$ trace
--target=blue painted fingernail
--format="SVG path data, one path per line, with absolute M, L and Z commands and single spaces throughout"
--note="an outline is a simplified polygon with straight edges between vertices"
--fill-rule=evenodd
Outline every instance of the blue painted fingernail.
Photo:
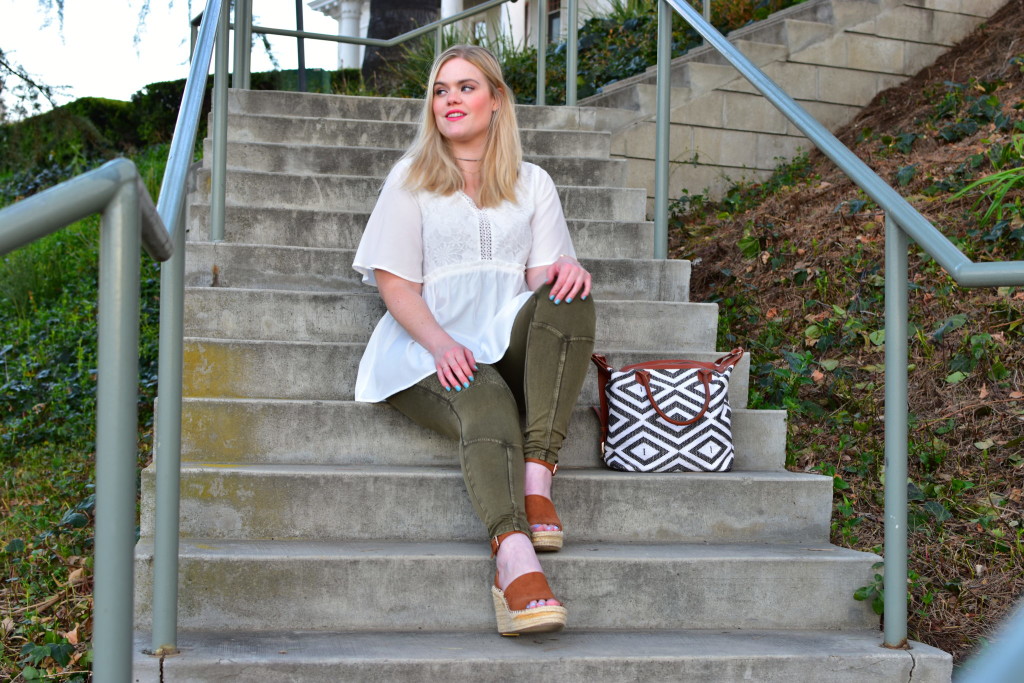
M 566 299 L 566 303 L 570 303 L 572 302 L 572 298 L 570 297 Z
M 552 295 L 550 295 L 549 298 L 549 300 L 554 300 L 554 296 Z
M 581 298 L 582 300 L 586 300 L 587 296 L 585 295 L 584 294 Z
M 456 385 L 455 388 L 457 392 L 460 392 L 462 389 L 462 387 L 458 385 Z
M 474 381 L 474 376 L 472 375 L 470 375 L 468 379 L 469 379 L 470 382 Z
M 451 391 L 451 387 L 447 386 L 444 386 L 445 390 L 449 392 Z
M 560 299 L 555 299 L 554 302 L 555 305 L 559 305 L 560 303 Z
M 467 381 L 468 382 L 464 382 L 464 387 L 467 388 L 469 387 L 469 382 Z

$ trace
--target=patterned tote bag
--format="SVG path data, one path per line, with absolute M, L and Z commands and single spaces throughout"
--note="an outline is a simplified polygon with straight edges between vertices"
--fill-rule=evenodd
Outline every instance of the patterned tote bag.
M 728 390 L 730 374 L 745 352 L 741 347 L 711 363 L 688 360 L 661 360 L 632 364 L 615 371 L 602 355 L 594 354 L 592 360 L 598 368 L 600 401 L 598 412 L 602 427 L 602 454 L 607 465 L 612 469 L 634 472 L 722 472 L 731 470 L 734 458 Z

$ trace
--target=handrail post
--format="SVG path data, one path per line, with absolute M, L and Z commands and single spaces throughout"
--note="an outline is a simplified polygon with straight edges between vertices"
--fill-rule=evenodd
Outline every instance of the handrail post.
M 183 322 L 185 229 L 178 228 L 173 235 L 174 244 L 172 257 L 161 265 L 158 387 L 155 454 L 156 484 L 154 543 L 152 652 L 158 656 L 177 653 L 177 626 L 181 437 L 183 355 Z
M 884 567 L 884 645 L 891 648 L 905 648 L 907 643 L 907 504 L 908 411 L 907 400 L 908 372 L 908 236 L 891 216 L 886 216 L 885 266 L 885 514 Z
M 438 26 L 435 32 L 434 39 L 435 43 L 434 46 L 435 60 L 440 56 L 443 51 L 443 26 Z
M 96 681 L 128 681 L 132 680 L 133 622 L 133 580 L 136 507 L 137 427 L 139 323 L 140 206 L 137 185 L 133 182 L 122 184 L 104 211 L 100 235 L 96 455 L 96 498 L 95 547 L 103 550 L 95 555 L 94 613 L 93 642 L 95 656 L 92 673 Z
M 566 57 L 566 98 L 565 105 L 570 106 L 576 106 L 577 102 L 578 45 L 578 0 L 568 0 L 567 48 Z
M 672 9 L 665 0 L 658 0 L 657 86 L 656 119 L 655 197 L 654 202 L 654 245 L 653 254 L 655 259 L 665 259 L 668 255 L 668 192 L 669 170 L 671 71 Z
M 546 102 L 546 59 L 547 37 L 547 0 L 541 0 L 535 3 L 537 10 L 537 72 L 535 104 L 539 106 L 544 106 Z
M 236 89 L 250 89 L 251 40 L 252 32 L 252 13 L 251 0 L 235 0 L 234 65 L 232 83 L 232 87 Z M 227 46 L 225 40 L 225 51 Z
M 304 38 L 300 37 L 296 39 L 297 41 L 297 50 L 298 88 L 300 92 L 307 92 L 308 88 L 305 61 Z M 302 0 L 296 0 L 296 29 L 300 32 L 304 31 L 302 11 Z
M 218 26 L 215 54 L 215 65 L 213 107 L 213 156 L 211 162 L 211 197 L 210 220 L 210 240 L 214 242 L 222 241 L 224 237 L 225 210 L 226 174 L 227 100 L 227 63 L 228 29 L 227 12 L 223 11 Z M 244 0 L 240 0 L 235 8 L 244 4 Z M 241 34 L 236 30 L 236 41 Z

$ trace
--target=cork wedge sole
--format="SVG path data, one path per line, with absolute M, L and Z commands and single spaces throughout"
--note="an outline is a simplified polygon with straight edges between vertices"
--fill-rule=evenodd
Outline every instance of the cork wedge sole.
M 498 632 L 504 636 L 514 636 L 524 633 L 537 633 L 558 631 L 564 628 L 567 620 L 567 609 L 561 606 L 545 607 L 536 607 L 531 609 L 513 610 L 509 608 L 504 592 L 492 585 L 492 595 L 496 616 Z
M 531 540 L 536 552 L 555 552 L 562 549 L 564 541 L 564 535 L 562 531 L 531 531 Z

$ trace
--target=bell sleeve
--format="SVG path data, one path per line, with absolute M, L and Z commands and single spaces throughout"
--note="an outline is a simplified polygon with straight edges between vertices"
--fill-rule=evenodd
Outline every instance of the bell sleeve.
M 533 166 L 533 183 L 534 209 L 531 221 L 532 235 L 532 245 L 526 266 L 530 268 L 551 265 L 563 254 L 575 258 L 575 251 L 570 238 L 560 199 L 553 181 L 544 169 Z
M 376 287 L 374 270 L 382 269 L 409 281 L 423 283 L 422 217 L 419 206 L 414 196 L 404 185 L 408 162 L 399 162 L 391 171 L 384 183 L 375 206 L 369 218 L 353 260 L 353 268 L 362 275 L 362 283 Z

